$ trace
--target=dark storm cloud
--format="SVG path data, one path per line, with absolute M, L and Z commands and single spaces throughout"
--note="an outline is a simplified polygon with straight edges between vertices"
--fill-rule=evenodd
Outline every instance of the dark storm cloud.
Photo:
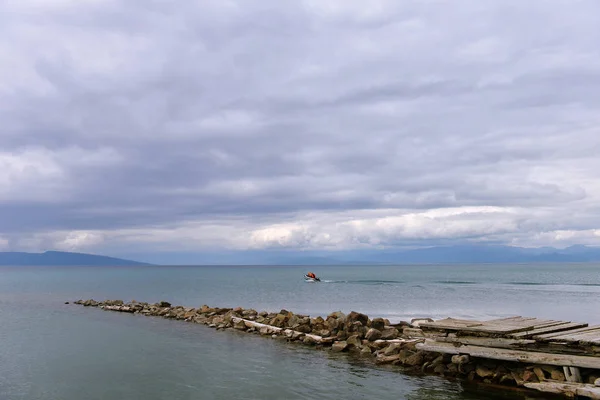
M 347 245 L 359 237 L 368 243 L 407 243 L 428 238 L 439 241 L 468 237 L 511 242 L 511 235 L 523 243 L 541 232 L 559 230 L 594 230 L 592 206 L 600 195 L 598 176 L 600 77 L 599 29 L 595 20 L 600 8 L 596 1 L 492 2 L 408 2 L 378 1 L 368 4 L 351 1 L 281 3 L 277 2 L 205 1 L 174 5 L 159 1 L 101 2 L 91 1 L 49 3 L 30 0 L 0 4 L 0 121 L 0 238 L 12 248 L 47 246 L 49 242 L 77 248 L 80 232 L 93 232 L 91 244 L 97 246 L 133 231 L 166 230 L 155 239 L 167 243 L 185 235 L 243 248 L 246 236 L 256 247 L 285 236 L 284 245 Z M 448 208 L 463 209 L 460 225 L 427 225 L 447 215 L 428 217 L 428 210 Z M 210 221 L 224 229 L 194 234 L 184 229 Z M 500 207 L 477 219 L 477 208 Z M 132 245 L 144 249 L 144 239 L 131 239 Z M 493 222 L 491 215 L 502 215 L 502 222 Z M 570 220 L 561 215 L 581 215 Z

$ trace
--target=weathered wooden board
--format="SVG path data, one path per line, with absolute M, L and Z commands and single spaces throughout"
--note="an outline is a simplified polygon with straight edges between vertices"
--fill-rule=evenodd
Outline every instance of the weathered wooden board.
M 600 399 L 600 387 L 594 386 L 596 385 L 559 382 L 551 381 L 544 381 L 546 382 L 534 383 L 524 383 L 524 386 L 528 388 L 537 390 L 542 392 L 566 395 L 572 397 L 575 395 L 588 397 L 592 399 Z
M 458 331 L 469 333 L 483 333 L 503 335 L 515 334 L 520 332 L 533 331 L 538 328 L 542 328 L 563 323 L 563 321 L 549 320 L 544 320 L 531 317 L 513 317 L 484 321 L 479 321 L 457 320 L 449 318 L 432 322 L 426 322 L 419 325 L 423 329 L 432 329 Z
M 593 330 L 584 332 L 576 333 L 578 334 L 569 335 L 568 332 L 565 332 L 565 335 L 563 335 L 556 337 L 556 340 L 577 341 L 583 341 L 587 339 L 593 339 L 600 336 L 600 328 Z
M 482 322 L 473 320 L 462 320 L 450 318 L 440 320 L 433 322 L 423 322 L 419 324 L 419 328 L 441 329 L 446 330 L 459 330 L 471 326 L 477 326 L 482 325 Z
M 428 351 L 452 354 L 468 354 L 475 357 L 494 359 L 508 361 L 548 365 L 582 367 L 587 368 L 600 369 L 600 357 L 594 357 L 573 355 L 557 354 L 508 349 L 492 348 L 482 346 L 470 345 L 459 345 L 456 343 L 446 343 L 433 341 L 428 339 L 424 342 L 416 345 L 418 349 Z
M 474 345 L 495 348 L 514 348 L 522 346 L 532 345 L 537 342 L 534 340 L 520 339 L 498 338 L 476 337 L 455 337 L 450 336 L 446 337 L 436 338 L 434 341 L 444 343 L 459 343 L 465 345 Z
M 554 338 L 561 336 L 567 335 L 567 333 L 570 335 L 596 330 L 596 329 L 600 328 L 600 326 L 586 326 L 588 327 L 583 327 L 578 329 L 574 329 L 567 332 L 550 333 L 546 334 L 537 335 L 533 338 L 540 340 L 550 340 L 550 339 L 554 340 Z
M 578 323 L 558 321 L 558 322 L 546 325 L 541 327 L 537 327 L 532 330 L 524 331 L 509 335 L 514 338 L 525 338 L 532 337 L 534 338 L 538 335 L 566 331 L 579 328 L 587 327 L 589 325 L 586 323 Z

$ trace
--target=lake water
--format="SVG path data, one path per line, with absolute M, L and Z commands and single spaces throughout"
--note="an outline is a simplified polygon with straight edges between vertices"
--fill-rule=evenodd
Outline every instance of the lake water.
M 501 392 L 433 377 L 407 376 L 395 368 L 375 367 L 369 362 L 344 354 L 335 354 L 237 332 L 219 332 L 197 324 L 102 311 L 63 303 L 80 299 L 118 299 L 154 302 L 164 300 L 180 305 L 195 307 L 203 305 L 252 308 L 270 311 L 285 309 L 314 316 L 340 310 L 346 313 L 353 310 L 398 321 L 418 317 L 495 318 L 517 315 L 600 323 L 600 264 L 565 264 L 561 265 L 479 265 L 272 267 L 0 267 L 0 400 L 157 399 L 187 400 L 198 399 L 506 399 L 525 398 L 513 392 Z M 301 277 L 309 268 L 324 280 L 320 283 L 305 283 Z

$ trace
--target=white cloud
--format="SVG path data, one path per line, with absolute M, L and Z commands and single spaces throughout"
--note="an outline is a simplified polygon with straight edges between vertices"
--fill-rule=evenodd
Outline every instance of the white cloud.
M 246 2 L 236 1 L 184 2 L 174 7 L 158 2 L 20 0 L 0 3 L 0 233 L 13 248 L 113 249 L 125 247 L 138 252 L 219 248 L 268 248 L 327 249 L 425 244 L 443 241 L 489 241 L 530 246 L 595 242 L 600 224 L 600 131 L 600 73 L 598 2 L 583 0 L 576 6 L 561 0 L 547 0 L 544 4 L 498 0 L 488 2 L 376 1 L 366 8 L 361 1 Z

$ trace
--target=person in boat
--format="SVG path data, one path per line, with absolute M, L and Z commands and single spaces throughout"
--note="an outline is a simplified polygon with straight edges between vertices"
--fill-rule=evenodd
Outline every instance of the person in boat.
M 309 272 L 305 275 L 309 278 L 316 279 L 316 275 L 312 272 Z

